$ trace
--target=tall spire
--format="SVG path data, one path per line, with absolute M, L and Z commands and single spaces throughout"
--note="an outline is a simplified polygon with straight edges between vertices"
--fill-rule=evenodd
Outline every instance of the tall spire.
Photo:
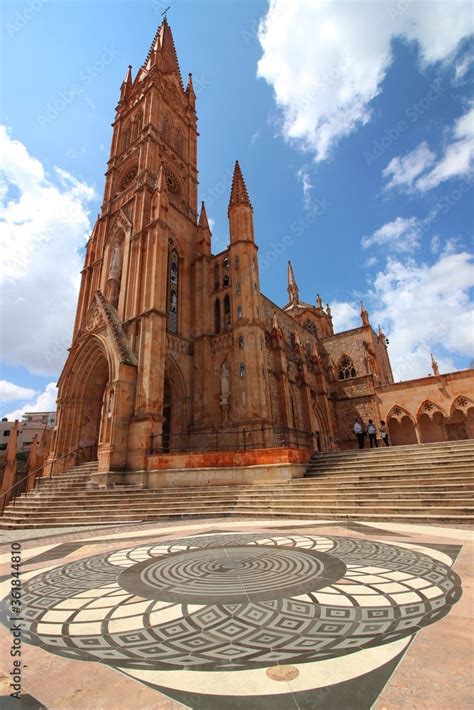
M 361 300 L 361 310 L 360 314 L 363 326 L 368 326 L 370 325 L 369 320 L 369 316 L 368 312 L 365 307 L 365 306 Z
M 231 192 L 228 210 L 230 213 L 231 208 L 240 205 L 245 205 L 252 209 L 252 207 L 247 190 L 238 160 L 235 164 L 232 182 Z
M 299 301 L 299 290 L 297 286 L 294 274 L 292 265 L 290 261 L 288 261 L 288 291 L 290 303 L 296 305 Z
M 160 67 L 163 72 L 176 72 L 182 87 L 182 79 L 177 54 L 171 29 L 165 17 L 154 36 L 152 43 L 143 66 L 148 69 L 160 56 Z

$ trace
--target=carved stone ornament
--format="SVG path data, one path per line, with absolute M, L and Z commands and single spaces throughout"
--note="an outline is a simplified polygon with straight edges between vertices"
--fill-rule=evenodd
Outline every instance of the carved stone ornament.
M 84 326 L 84 333 L 89 333 L 94 331 L 98 329 L 104 325 L 103 317 L 97 304 L 95 303 L 90 311 L 88 315 L 87 320 Z

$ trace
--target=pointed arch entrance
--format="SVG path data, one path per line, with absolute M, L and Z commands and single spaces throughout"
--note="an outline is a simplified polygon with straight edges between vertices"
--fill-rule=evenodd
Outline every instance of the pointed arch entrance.
M 418 439 L 415 427 L 415 423 L 409 413 L 401 407 L 395 406 L 390 411 L 386 418 L 388 425 L 389 435 L 390 441 L 392 445 L 405 445 L 418 443 Z
M 81 346 L 72 360 L 68 362 L 59 384 L 58 413 L 53 439 L 52 449 L 56 456 L 72 452 L 81 449 L 81 460 L 96 460 L 98 448 L 109 443 L 111 435 L 111 424 L 115 403 L 115 393 L 112 384 L 113 380 L 111 363 L 105 346 L 100 338 L 92 335 Z
M 430 443 L 447 440 L 446 425 L 446 418 L 445 414 L 439 406 L 429 400 L 425 400 L 419 407 L 417 415 L 420 437 L 422 443 Z
M 315 445 L 317 451 L 330 451 L 331 448 L 329 432 L 329 428 L 326 415 L 320 406 L 313 400 L 314 428 Z
M 162 451 L 167 452 L 183 450 L 187 446 L 186 431 L 185 386 L 181 371 L 175 361 L 168 357 L 165 366 L 163 398 Z

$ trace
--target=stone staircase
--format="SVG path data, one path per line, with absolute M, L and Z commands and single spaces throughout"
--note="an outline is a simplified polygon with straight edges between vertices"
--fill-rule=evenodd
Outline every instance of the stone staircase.
M 221 518 L 226 516 L 335 520 L 408 522 L 468 525 L 474 523 L 474 440 L 317 454 L 312 456 L 304 478 L 294 480 L 288 483 L 228 486 L 210 486 L 148 490 L 135 486 L 119 486 L 109 489 L 90 488 L 90 476 L 97 466 L 94 462 L 80 465 L 68 473 L 49 479 L 41 479 L 38 488 L 28 496 L 22 496 L 7 507 L 0 521 L 0 528 L 28 528 L 167 520 L 185 518 Z

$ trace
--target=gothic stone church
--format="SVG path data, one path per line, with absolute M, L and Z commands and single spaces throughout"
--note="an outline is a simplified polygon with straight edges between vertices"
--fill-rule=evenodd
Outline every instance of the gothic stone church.
M 360 327 L 335 335 L 329 306 L 324 308 L 318 295 L 315 305 L 302 302 L 290 263 L 288 267 L 288 303 L 280 308 L 261 293 L 257 240 L 253 224 L 253 208 L 238 162 L 235 166 L 228 207 L 229 246 L 220 254 L 212 254 L 211 235 L 204 203 L 198 208 L 197 126 L 196 101 L 191 74 L 184 89 L 170 26 L 164 21 L 158 30 L 145 61 L 134 80 L 130 68 L 122 85 L 116 113 L 102 209 L 87 245 L 72 344 L 59 384 L 58 415 L 50 455 L 51 465 L 61 455 L 81 449 L 86 457 L 99 459 L 99 471 L 148 470 L 196 461 L 220 465 L 307 460 L 309 450 L 330 451 L 354 446 L 354 418 L 387 420 L 393 444 L 474 437 L 474 370 L 440 375 L 434 362 L 434 376 L 394 385 L 385 335 L 372 329 L 367 311 L 362 306 Z

